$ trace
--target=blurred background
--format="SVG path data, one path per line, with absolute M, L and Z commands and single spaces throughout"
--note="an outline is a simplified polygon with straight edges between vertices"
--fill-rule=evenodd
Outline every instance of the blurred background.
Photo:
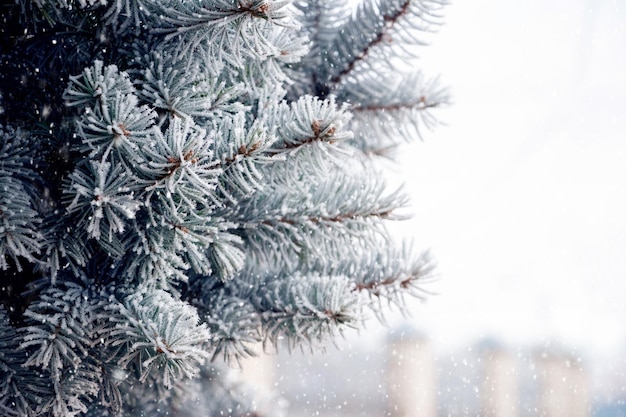
M 271 356 L 269 368 L 251 365 L 246 372 L 265 369 L 258 378 L 269 387 L 281 387 L 279 394 L 290 403 L 290 416 L 481 416 L 626 417 L 626 2 L 622 0 L 476 0 L 454 2 L 446 9 L 446 23 L 422 54 L 423 69 L 451 87 L 453 105 L 436 113 L 445 124 L 403 150 L 400 170 L 413 199 L 411 227 L 402 227 L 419 248 L 429 249 L 436 262 L 438 279 L 425 288 L 434 294 L 424 303 L 410 303 L 410 319 L 391 312 L 384 327 L 373 320 L 363 334 L 348 335 L 338 349 L 331 346 L 325 355 L 300 354 Z

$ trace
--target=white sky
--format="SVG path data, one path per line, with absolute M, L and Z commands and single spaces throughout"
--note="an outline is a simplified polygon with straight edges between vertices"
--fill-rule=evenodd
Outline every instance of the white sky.
M 441 344 L 459 344 L 484 336 L 496 336 L 506 342 L 527 345 L 549 340 L 596 352 L 613 352 L 626 346 L 626 2 L 614 0 L 487 0 L 457 1 L 446 9 L 446 24 L 423 52 L 424 69 L 451 87 L 454 104 L 438 113 L 448 125 L 426 134 L 424 142 L 412 144 L 404 155 L 405 174 L 414 202 L 413 233 L 419 246 L 430 249 L 438 264 L 439 281 L 428 288 L 440 294 L 413 309 L 415 322 Z

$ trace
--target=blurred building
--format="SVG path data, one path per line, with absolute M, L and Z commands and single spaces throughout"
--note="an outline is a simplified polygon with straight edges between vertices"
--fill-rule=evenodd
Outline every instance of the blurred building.
M 390 340 L 388 363 L 386 379 L 386 387 L 388 395 L 388 415 L 392 417 L 437 417 L 437 394 L 436 371 L 434 353 L 426 337 L 416 332 L 401 332 L 401 337 L 395 337 Z
M 301 352 L 279 355 L 275 359 L 275 371 L 261 365 L 255 369 L 263 375 L 274 375 L 265 382 L 277 388 L 289 404 L 288 416 L 293 417 L 568 417 L 601 417 L 593 412 L 590 379 L 582 360 L 574 355 L 563 350 L 543 348 L 539 350 L 513 349 L 493 340 L 483 341 L 456 352 L 437 352 L 425 336 L 405 329 L 397 332 L 380 347 L 353 346 L 348 352 L 331 348 L 324 354 Z
M 536 354 L 536 359 L 540 386 L 539 417 L 589 417 L 591 412 L 589 386 L 589 379 L 579 359 L 567 354 L 556 351 L 542 351 Z
M 511 351 L 493 341 L 489 341 L 482 344 L 480 348 L 480 358 L 482 362 L 482 378 L 480 394 L 481 414 L 482 417 L 519 417 L 519 396 L 518 383 L 517 362 Z

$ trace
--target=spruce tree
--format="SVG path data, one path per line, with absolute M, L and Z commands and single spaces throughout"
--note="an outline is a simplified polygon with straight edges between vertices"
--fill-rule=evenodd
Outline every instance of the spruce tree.
M 388 304 L 401 306 L 405 295 L 423 296 L 422 284 L 431 274 L 430 260 L 388 232 L 388 222 L 401 219 L 408 200 L 403 190 L 388 187 L 383 163 L 397 146 L 437 123 L 432 110 L 447 103 L 446 91 L 417 69 L 419 48 L 440 23 L 444 0 L 363 0 L 355 3 L 323 0 L 9 0 L 0 5 L 0 414 L 4 416 L 257 416 L 223 365 L 251 354 L 251 347 L 259 342 L 289 348 L 315 348 L 340 336 L 344 329 L 360 326 L 369 312 L 379 316 Z

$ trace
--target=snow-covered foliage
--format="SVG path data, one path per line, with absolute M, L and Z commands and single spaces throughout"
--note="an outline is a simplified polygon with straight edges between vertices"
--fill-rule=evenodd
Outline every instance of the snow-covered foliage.
M 414 253 L 406 242 L 395 242 L 386 227 L 409 202 L 402 190 L 389 189 L 377 158 L 436 124 L 433 110 L 447 103 L 446 91 L 417 71 L 419 47 L 440 22 L 444 0 L 362 0 L 353 8 L 349 2 L 266 0 L 15 0 L 0 7 L 0 414 L 10 416 L 156 416 L 184 408 L 186 415 L 249 415 L 250 410 L 221 364 L 248 356 L 256 343 L 313 347 L 339 336 L 345 328 L 359 327 L 369 311 L 379 316 L 388 304 L 401 306 L 404 295 L 422 296 L 421 284 L 432 273 L 428 256 Z

